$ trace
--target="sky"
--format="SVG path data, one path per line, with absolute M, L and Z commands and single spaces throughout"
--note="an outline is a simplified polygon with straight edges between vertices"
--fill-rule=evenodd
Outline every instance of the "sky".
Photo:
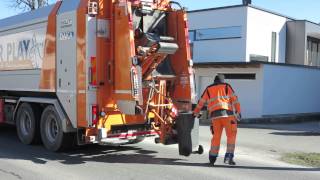
M 299 19 L 304 19 L 318 23 L 320 23 L 320 0 L 252 0 L 253 5 L 270 10 L 274 11 L 281 14 L 294 18 Z M 189 10 L 218 7 L 241 4 L 243 0 L 174 0 L 179 2 Z M 12 16 L 21 12 L 10 7 L 10 2 L 15 0 L 1 0 L 0 7 L 0 19 L 7 17 Z M 55 0 L 49 0 L 50 3 L 55 2 Z

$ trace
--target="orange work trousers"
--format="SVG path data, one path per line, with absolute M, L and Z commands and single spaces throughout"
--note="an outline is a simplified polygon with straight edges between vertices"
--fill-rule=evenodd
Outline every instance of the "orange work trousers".
M 218 156 L 220 147 L 222 131 L 223 131 L 224 128 L 226 133 L 227 139 L 227 148 L 226 153 L 229 153 L 234 154 L 235 148 L 236 139 L 237 133 L 237 121 L 235 117 L 234 116 L 230 116 L 228 117 L 224 117 L 214 118 L 212 121 L 213 128 L 214 132 L 211 143 L 211 147 L 210 152 L 209 151 L 210 156 Z

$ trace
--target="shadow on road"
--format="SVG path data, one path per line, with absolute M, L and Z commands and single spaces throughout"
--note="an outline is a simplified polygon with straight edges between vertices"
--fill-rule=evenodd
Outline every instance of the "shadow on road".
M 319 120 L 314 122 L 292 123 L 282 124 L 241 124 L 240 123 L 239 128 L 252 129 L 259 129 L 274 130 L 276 131 L 269 134 L 284 136 L 320 136 L 320 124 Z
M 290 136 L 320 136 L 320 132 L 272 132 L 274 133 L 269 133 L 275 135 Z
M 211 166 L 207 163 L 196 163 L 186 162 L 185 160 L 177 158 L 163 158 L 155 157 L 159 154 L 156 151 L 144 150 L 135 145 L 115 147 L 110 147 L 94 145 L 85 146 L 76 148 L 71 151 L 62 153 L 53 153 L 46 150 L 41 146 L 27 146 L 20 143 L 15 133 L 14 128 L 6 128 L 0 127 L 0 159 L 19 160 L 24 160 L 31 161 L 38 164 L 45 164 L 50 161 L 56 161 L 62 164 L 68 165 L 79 164 L 90 162 L 133 164 L 141 164 L 164 165 L 184 166 L 201 167 L 205 167 L 210 168 Z M 268 170 L 291 171 L 320 171 L 320 168 L 300 168 L 278 167 L 262 167 L 240 166 L 235 166 L 232 168 L 255 170 Z M 230 166 L 217 165 L 213 168 L 230 168 Z

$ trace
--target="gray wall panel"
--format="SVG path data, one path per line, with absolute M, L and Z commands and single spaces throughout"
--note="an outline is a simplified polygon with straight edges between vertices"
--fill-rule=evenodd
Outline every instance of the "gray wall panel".
M 287 63 L 291 64 L 304 65 L 305 65 L 306 49 L 306 40 L 305 23 L 302 21 L 289 21 L 291 22 L 287 22 Z
M 63 107 L 72 123 L 73 127 L 77 127 L 77 75 L 77 61 L 77 47 L 76 40 L 77 34 L 76 30 L 77 20 L 77 15 L 76 11 L 72 11 L 74 12 L 69 12 L 58 15 L 57 20 L 57 73 L 57 94 L 60 101 Z
M 39 87 L 41 70 L 40 69 L 36 69 L 34 70 L 29 70 L 9 71 L 0 71 L 0 90 L 23 91 L 36 91 L 34 92 L 40 91 Z

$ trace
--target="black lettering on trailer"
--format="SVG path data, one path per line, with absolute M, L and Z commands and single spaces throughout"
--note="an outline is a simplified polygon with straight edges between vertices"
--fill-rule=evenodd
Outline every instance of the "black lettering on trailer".
M 12 45 L 13 44 L 9 43 L 7 45 L 7 61 L 11 60 L 10 59 L 11 54 L 12 56 Z
M 3 47 L 4 46 L 0 45 L 0 60 L 3 61 Z

